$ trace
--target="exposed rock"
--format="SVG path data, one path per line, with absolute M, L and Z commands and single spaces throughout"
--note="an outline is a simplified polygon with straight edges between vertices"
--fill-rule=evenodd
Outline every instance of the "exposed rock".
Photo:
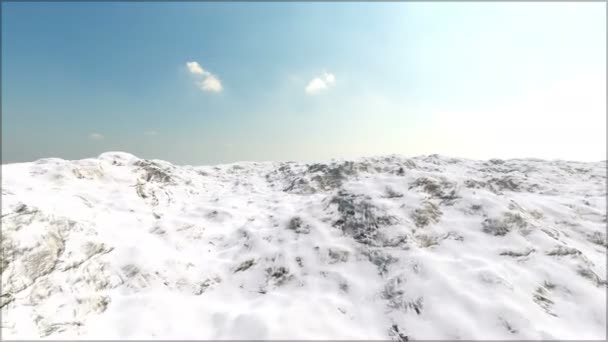
M 384 275 L 388 273 L 388 268 L 391 264 L 395 263 L 399 260 L 390 254 L 381 250 L 377 249 L 371 250 L 362 252 L 368 257 L 369 261 L 375 265 L 378 269 L 380 275 Z
M 375 213 L 376 208 L 365 199 L 360 199 L 356 196 L 345 192 L 340 192 L 331 200 L 330 204 L 337 204 L 339 213 L 342 215 L 333 225 L 340 228 L 345 234 L 351 236 L 360 243 L 373 246 L 379 246 L 383 238 L 380 232 L 378 231 L 379 225 L 377 217 Z
M 291 219 L 288 223 L 287 228 L 294 231 L 295 233 L 300 234 L 306 234 L 310 233 L 310 227 L 307 223 L 306 225 L 301 218 L 296 216 Z
M 546 252 L 546 255 L 553 256 L 557 256 L 576 255 L 580 255 L 581 253 L 582 252 L 574 248 L 570 248 L 565 246 L 559 245 L 556 248 L 550 251 Z
M 351 254 L 347 251 L 337 250 L 332 250 L 331 247 L 328 251 L 328 254 L 330 259 L 329 263 L 332 264 L 340 262 L 347 262 L 349 258 L 349 254 Z
M 437 179 L 430 177 L 420 177 L 415 180 L 410 186 L 410 190 L 416 188 L 420 188 L 431 196 L 431 198 L 440 199 L 442 204 L 447 205 L 452 205 L 456 200 L 460 198 L 457 194 L 456 184 L 448 181 L 445 179 Z
M 412 212 L 410 216 L 414 221 L 415 225 L 420 228 L 424 227 L 433 223 L 438 223 L 442 213 L 437 205 L 429 201 L 424 201 L 422 207 L 416 209 Z
M 388 305 L 391 309 L 407 311 L 410 310 L 414 311 L 417 315 L 421 314 L 423 307 L 423 298 L 419 297 L 412 299 L 408 299 L 405 292 L 401 287 L 403 283 L 402 279 L 398 277 L 389 280 L 385 286 L 382 293 L 382 298 L 388 301 Z
M 608 241 L 605 234 L 597 231 L 587 235 L 587 239 L 591 242 L 598 245 L 608 248 Z
M 266 269 L 266 273 L 269 278 L 269 280 L 273 281 L 275 285 L 280 286 L 292 279 L 295 277 L 289 273 L 289 269 L 285 267 L 281 266 L 279 267 L 270 267 Z
M 397 324 L 393 324 L 389 330 L 389 335 L 393 341 L 404 342 L 409 341 L 409 337 L 405 334 L 401 332 L 398 325 Z
M 255 263 L 254 259 L 250 259 L 241 263 L 234 271 L 234 273 L 245 271 L 254 265 Z
M 385 197 L 391 199 L 398 198 L 402 198 L 404 195 L 401 193 L 397 192 L 391 188 L 387 186 L 385 191 L 386 193 Z
M 482 222 L 483 232 L 493 235 L 498 236 L 503 236 L 512 231 L 513 230 L 518 229 L 522 230 L 528 227 L 527 221 L 518 213 L 505 212 L 502 219 L 487 218 Z
M 528 256 L 536 250 L 530 248 L 520 252 L 512 251 L 505 251 L 500 253 L 499 255 L 503 256 L 518 257 L 523 257 Z
M 549 298 L 548 297 L 548 292 L 545 288 L 541 287 L 538 287 L 533 295 L 533 299 L 535 303 L 541 307 L 544 311 L 550 315 L 558 317 L 557 316 L 557 315 L 552 312 L 551 309 L 554 304 L 554 302 Z

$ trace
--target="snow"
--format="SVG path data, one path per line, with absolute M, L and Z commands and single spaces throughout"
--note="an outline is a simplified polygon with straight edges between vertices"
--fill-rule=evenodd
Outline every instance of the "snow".
M 434 155 L 411 158 L 392 156 L 309 164 L 292 162 L 238 163 L 213 166 L 179 166 L 160 160 L 145 160 L 124 152 L 107 152 L 96 158 L 72 161 L 53 158 L 2 166 L 2 287 L 0 295 L 3 339 L 366 339 L 370 340 L 447 339 L 606 339 L 606 161 L 591 163 L 529 159 L 477 161 Z

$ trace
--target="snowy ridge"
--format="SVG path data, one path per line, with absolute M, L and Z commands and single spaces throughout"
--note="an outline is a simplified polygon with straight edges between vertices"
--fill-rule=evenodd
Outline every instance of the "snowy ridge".
M 606 339 L 606 162 L 589 163 L 524 159 L 477 161 L 432 155 L 413 158 L 394 156 L 314 164 L 294 163 L 240 163 L 212 166 L 177 166 L 161 160 L 144 160 L 123 152 L 110 152 L 93 159 L 69 161 L 54 158 L 2 166 L 2 287 L 0 295 L 2 338 L 97 339 L 348 339 L 404 340 L 427 339 Z

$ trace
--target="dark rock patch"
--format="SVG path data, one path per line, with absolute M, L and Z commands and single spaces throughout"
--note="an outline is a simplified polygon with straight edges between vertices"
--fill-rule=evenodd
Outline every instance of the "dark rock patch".
M 399 327 L 397 324 L 393 324 L 389 330 L 389 335 L 393 341 L 401 342 L 405 342 L 409 341 L 409 338 L 405 333 L 401 332 Z
M 310 227 L 309 225 L 304 223 L 302 219 L 300 217 L 296 216 L 297 217 L 294 217 L 290 220 L 289 221 L 287 225 L 287 229 L 292 230 L 296 233 L 299 234 L 309 234 L 310 232 Z
M 349 258 L 349 252 L 347 251 L 335 250 L 329 249 L 328 252 L 329 259 L 329 263 L 332 264 L 340 262 L 347 262 Z
M 500 320 L 504 327 L 512 334 L 515 334 L 519 331 L 513 327 L 508 321 L 502 318 L 500 318 Z
M 592 270 L 588 268 L 585 268 L 579 267 L 578 271 L 577 269 L 577 274 L 591 281 L 597 286 L 599 287 L 608 285 L 607 281 L 602 279 Z
M 394 198 L 401 198 L 404 196 L 403 194 L 396 191 L 390 187 L 386 187 L 385 192 L 385 198 L 393 199 Z
M 270 267 L 266 269 L 266 273 L 268 277 L 268 279 L 273 281 L 277 286 L 281 286 L 282 285 L 288 281 L 294 278 L 294 276 L 290 274 L 289 269 L 285 267 L 281 266 L 279 267 Z
M 234 273 L 245 271 L 254 265 L 255 263 L 254 259 L 250 259 L 243 262 L 235 269 Z
M 161 227 L 157 225 L 154 225 L 149 231 L 150 233 L 161 236 L 165 236 L 167 232 Z
M 515 229 L 525 229 L 528 225 L 524 218 L 518 213 L 514 213 L 508 212 L 504 214 L 503 219 L 486 218 L 482 223 L 482 228 L 483 232 L 491 235 L 498 236 L 503 236 Z
M 418 297 L 414 299 L 407 299 L 404 291 L 401 287 L 403 280 L 399 276 L 388 281 L 383 290 L 381 295 L 383 299 L 388 300 L 388 307 L 392 309 L 406 311 L 412 310 L 418 315 L 420 315 L 422 311 L 423 307 L 423 297 Z
M 408 242 L 408 236 L 406 235 L 400 235 L 402 236 L 398 236 L 391 238 L 385 240 L 382 246 L 385 247 L 398 247 L 407 248 Z
M 140 274 L 140 270 L 136 265 L 132 264 L 127 264 L 129 265 L 126 265 L 121 268 L 127 278 L 132 278 L 139 274 Z
M 533 301 L 538 305 L 548 314 L 557 317 L 557 315 L 552 312 L 551 308 L 554 304 L 554 303 L 548 296 L 548 292 L 545 288 L 541 287 L 538 287 L 533 295 Z
M 464 183 L 465 187 L 475 189 L 484 189 L 487 187 L 487 183 L 485 182 L 472 179 L 466 179 Z
M 172 178 L 166 169 L 163 168 L 158 164 L 148 160 L 139 160 L 134 163 L 134 165 L 139 166 L 141 171 L 143 171 L 143 180 L 146 182 L 171 183 L 173 181 Z
M 591 242 L 600 246 L 608 248 L 608 241 L 605 234 L 597 231 L 587 235 L 587 239 Z
M 505 162 L 504 160 L 493 158 L 495 159 L 491 159 L 487 161 L 491 164 L 498 165 L 504 164 Z
M 424 248 L 428 248 L 439 244 L 439 240 L 438 237 L 424 234 L 418 234 L 417 236 L 416 234 L 416 239 L 420 247 Z
M 456 184 L 448 181 L 445 179 L 438 180 L 434 178 L 426 177 L 420 177 L 413 182 L 408 189 L 411 189 L 417 188 L 421 189 L 428 194 L 433 198 L 441 200 L 440 204 L 447 205 L 452 205 L 456 200 L 460 198 L 457 194 Z
M 511 227 L 502 221 L 501 220 L 491 219 L 488 218 L 484 220 L 482 224 L 483 228 L 483 232 L 496 236 L 503 236 L 510 232 Z
M 379 209 L 372 205 L 368 199 L 363 198 L 341 191 L 331 199 L 330 204 L 336 204 L 341 217 L 333 223 L 333 227 L 339 227 L 345 234 L 353 237 L 357 242 L 371 246 L 382 246 L 385 239 L 378 230 L 380 226 L 386 225 L 397 220 L 386 215 L 378 215 Z
M 347 282 L 343 281 L 339 283 L 339 287 L 340 291 L 344 293 L 348 293 L 349 291 L 349 286 Z
M 475 204 L 470 206 L 470 210 L 474 212 L 478 212 L 482 210 L 482 206 L 477 204 Z
M 577 256 L 582 254 L 582 252 L 577 249 L 573 248 L 566 247 L 561 245 L 559 245 L 554 249 L 545 253 L 546 255 L 551 256 L 560 256 L 577 255 Z
M 519 257 L 525 257 L 535 252 L 535 250 L 533 249 L 527 249 L 525 250 L 520 252 L 512 251 L 506 251 L 502 252 L 499 254 L 500 256 Z
M 487 183 L 491 188 L 493 190 L 496 192 L 504 191 L 504 190 L 516 192 L 521 191 L 521 183 L 513 177 L 504 177 L 500 178 L 491 178 Z
M 310 179 L 315 182 L 317 188 L 324 191 L 339 188 L 345 180 L 349 177 L 356 175 L 357 172 L 353 162 L 348 161 L 337 165 L 330 166 L 323 164 L 314 164 L 308 167 L 307 173 L 317 173 Z
M 375 249 L 362 252 L 368 257 L 368 260 L 378 268 L 378 272 L 382 277 L 388 273 L 388 267 L 392 264 L 398 261 L 398 259 L 387 253 L 379 249 Z
M 416 209 L 411 213 L 410 217 L 413 219 L 416 226 L 417 227 L 421 228 L 433 223 L 437 223 L 442 214 L 442 213 L 437 205 L 429 201 L 425 201 L 422 207 Z
M 559 238 L 560 234 L 558 230 L 551 228 L 542 228 L 541 231 L 548 236 L 554 239 L 559 241 Z

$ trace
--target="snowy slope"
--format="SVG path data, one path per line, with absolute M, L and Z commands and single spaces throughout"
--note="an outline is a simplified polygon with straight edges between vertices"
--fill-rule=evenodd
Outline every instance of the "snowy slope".
M 2 166 L 2 338 L 97 339 L 430 339 L 606 339 L 606 162 L 588 163 L 538 160 L 474 161 L 433 155 L 411 158 L 393 156 L 314 164 L 292 163 L 242 163 L 203 167 L 178 166 L 159 160 L 143 160 L 127 153 L 110 152 L 93 159 L 69 161 L 54 158 Z

